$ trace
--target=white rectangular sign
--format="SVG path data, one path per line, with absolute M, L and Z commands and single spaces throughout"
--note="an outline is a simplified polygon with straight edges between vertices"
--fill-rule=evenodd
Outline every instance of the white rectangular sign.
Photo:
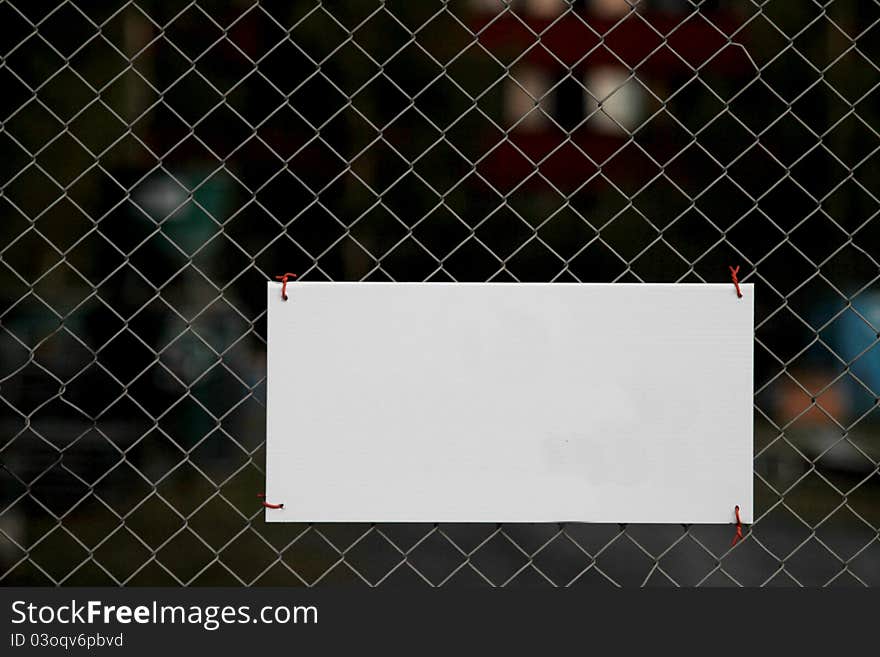
M 754 288 L 746 283 L 740 300 L 731 284 L 512 284 L 291 282 L 284 302 L 278 282 L 268 285 L 267 501 L 285 506 L 266 510 L 266 521 L 399 522 L 521 522 L 564 521 L 657 523 L 730 523 L 739 504 L 743 522 L 752 522 Z

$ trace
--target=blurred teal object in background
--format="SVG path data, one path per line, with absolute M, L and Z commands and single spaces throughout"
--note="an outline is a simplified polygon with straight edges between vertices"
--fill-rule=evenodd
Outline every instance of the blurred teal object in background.
M 226 172 L 195 163 L 182 171 L 166 172 L 162 171 L 149 178 L 140 188 L 134 199 L 141 208 L 149 212 L 151 218 L 168 238 L 167 248 L 179 247 L 191 255 L 206 244 L 221 228 L 220 220 L 227 216 L 234 200 L 232 196 L 234 189 Z
M 837 355 L 845 361 L 853 376 L 860 380 L 876 397 L 880 398 L 880 349 L 877 344 L 880 340 L 880 293 L 870 290 L 860 294 L 852 299 L 852 308 L 847 310 L 822 333 L 823 338 Z

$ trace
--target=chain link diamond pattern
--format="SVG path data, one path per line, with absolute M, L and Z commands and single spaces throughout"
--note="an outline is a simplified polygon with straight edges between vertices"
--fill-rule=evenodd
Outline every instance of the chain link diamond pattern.
M 0 582 L 11 585 L 512 585 L 880 585 L 880 258 L 878 234 L 880 3 L 863 1 L 491 0 L 412 2 L 122 1 L 101 2 L 0 0 L 3 160 L 0 177 Z M 266 525 L 258 498 L 264 475 L 265 321 L 264 282 L 287 270 L 306 280 L 716 282 L 728 280 L 728 265 L 740 264 L 740 280 L 756 283 L 756 522 L 734 547 L 732 527 L 580 524 Z

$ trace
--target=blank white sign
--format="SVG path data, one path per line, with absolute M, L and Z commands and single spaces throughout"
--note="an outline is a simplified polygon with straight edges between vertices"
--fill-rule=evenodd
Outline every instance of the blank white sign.
M 285 506 L 265 511 L 267 522 L 521 522 L 564 521 L 659 523 L 730 523 L 739 504 L 743 522 L 752 522 L 754 286 L 743 284 L 741 300 L 731 284 L 515 284 L 291 282 L 284 302 L 278 282 L 268 285 L 267 501 Z

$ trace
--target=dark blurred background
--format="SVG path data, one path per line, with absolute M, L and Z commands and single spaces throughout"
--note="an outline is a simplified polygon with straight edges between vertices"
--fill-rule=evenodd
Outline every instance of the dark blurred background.
M 425 584 L 880 585 L 880 426 L 877 409 L 880 386 L 880 235 L 878 231 L 880 5 L 865 1 L 789 2 L 646 0 L 399 2 L 111 1 L 0 0 L 0 509 L 0 582 L 7 584 Z M 257 494 L 264 484 L 265 281 L 290 270 L 305 280 L 726 282 L 731 263 L 756 287 L 755 526 L 733 550 L 731 527 L 604 525 L 265 525 Z

